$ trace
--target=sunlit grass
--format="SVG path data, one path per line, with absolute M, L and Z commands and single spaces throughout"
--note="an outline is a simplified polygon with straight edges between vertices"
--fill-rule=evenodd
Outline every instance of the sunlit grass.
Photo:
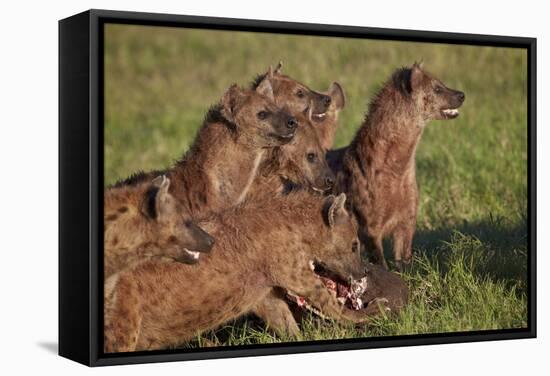
M 363 118 L 368 102 L 394 69 L 423 59 L 426 68 L 452 87 L 466 92 L 466 101 L 457 120 L 430 123 L 425 130 L 417 155 L 418 181 L 421 193 L 414 268 L 404 275 L 411 289 L 411 303 L 397 316 L 379 318 L 364 328 L 352 328 L 310 317 L 302 324 L 304 340 L 525 327 L 527 323 L 526 305 L 527 121 L 527 56 L 525 50 L 499 48 L 314 37 L 109 25 L 105 34 L 105 183 L 110 184 L 136 171 L 166 168 L 187 149 L 209 106 L 217 101 L 231 83 L 247 86 L 254 76 L 283 59 L 285 72 L 318 90 L 326 90 L 332 81 L 339 81 L 345 89 L 347 98 L 336 140 L 336 146 L 347 145 Z M 248 321 L 241 321 L 186 346 L 283 342 L 289 339 L 277 337 Z

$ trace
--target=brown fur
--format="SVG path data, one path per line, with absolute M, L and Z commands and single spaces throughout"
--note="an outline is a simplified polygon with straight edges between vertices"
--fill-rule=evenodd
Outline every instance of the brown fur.
M 275 69 L 276 70 L 269 69 L 268 72 L 258 76 L 251 86 L 256 87 L 263 79 L 267 77 L 271 80 L 273 87 L 273 92 L 276 103 L 282 106 L 286 106 L 292 114 L 307 112 L 310 108 L 312 112 L 312 121 L 318 134 L 321 145 L 325 150 L 329 150 L 333 145 L 335 133 L 338 127 L 338 115 L 345 105 L 345 95 L 342 87 L 339 83 L 334 82 L 325 93 L 318 92 L 311 89 L 302 83 L 288 76 L 281 73 L 282 69 L 281 61 Z
M 442 110 L 459 108 L 465 98 L 463 93 L 446 87 L 440 81 L 423 71 L 419 65 L 415 64 L 410 68 L 404 68 L 395 72 L 370 105 L 367 117 L 347 150 L 328 155 L 332 166 L 341 167 L 337 174 L 336 192 L 345 192 L 359 221 L 361 242 L 366 245 L 374 262 L 380 263 L 387 267 L 383 254 L 382 241 L 386 236 L 393 236 L 393 253 L 397 265 L 401 268 L 401 263 L 410 263 L 412 255 L 412 242 L 415 229 L 418 201 L 418 192 L 416 180 L 415 159 L 416 149 L 426 123 L 430 120 L 452 118 L 443 114 Z M 338 154 L 342 159 L 337 161 Z
M 271 150 L 260 168 L 260 173 L 253 185 L 248 196 L 249 200 L 258 200 L 287 194 L 296 189 L 308 189 L 324 192 L 331 189 L 334 181 L 334 176 L 326 162 L 325 151 L 320 144 L 316 131 L 311 123 L 311 110 L 309 110 L 308 115 L 300 114 L 296 117 L 300 125 L 293 140 L 288 144 Z M 300 331 L 288 307 L 285 294 L 281 294 L 280 289 L 274 288 L 262 301 L 257 304 L 252 311 L 258 317 L 271 329 L 281 334 L 297 336 Z
M 283 145 L 291 140 L 298 125 L 294 117 L 284 110 L 280 109 L 273 101 L 273 93 L 270 81 L 267 77 L 259 83 L 255 90 L 243 90 L 234 85 L 225 94 L 220 104 L 211 108 L 206 117 L 204 124 L 199 131 L 193 144 L 185 156 L 170 169 L 162 172 L 139 173 L 117 184 L 119 186 L 138 182 L 161 173 L 166 173 L 172 181 L 170 192 L 193 218 L 201 218 L 235 205 L 243 201 L 258 172 L 260 163 L 269 148 Z
M 276 198 L 260 203 L 244 205 L 215 216 L 200 225 L 217 238 L 213 251 L 202 260 L 199 267 L 177 263 L 148 262 L 114 275 L 105 282 L 105 352 L 113 352 L 158 349 L 188 341 L 198 333 L 215 328 L 248 312 L 277 286 L 303 296 L 329 316 L 341 320 L 364 322 L 369 318 L 360 312 L 347 309 L 339 303 L 310 268 L 310 262 L 320 263 L 341 276 L 359 278 L 365 274 L 365 266 L 353 246 L 357 239 L 357 229 L 355 221 L 344 208 L 345 194 L 338 197 L 330 196 L 323 200 L 306 192 L 298 192 L 282 198 Z
M 104 272 L 105 278 L 125 268 L 155 257 L 167 257 L 186 263 L 195 263 L 199 259 L 194 257 L 185 249 L 202 252 L 209 252 L 212 247 L 214 239 L 192 222 L 175 200 L 168 192 L 170 181 L 164 177 L 160 177 L 151 182 L 144 182 L 137 185 L 106 189 L 104 196 Z
M 253 183 L 247 196 L 250 200 L 284 194 L 294 189 L 299 189 L 303 188 L 321 192 L 329 191 L 333 186 L 335 177 L 326 160 L 326 151 L 320 144 L 316 131 L 311 123 L 311 115 L 298 114 L 296 118 L 300 124 L 292 141 L 283 146 L 274 148 L 266 152 L 265 158 L 260 166 L 259 173 Z
M 409 291 L 407 285 L 403 279 L 397 274 L 386 270 L 382 267 L 374 264 L 369 264 L 367 268 L 367 288 L 362 297 L 363 303 L 368 305 L 374 303 L 376 304 L 384 298 L 386 301 L 386 308 L 393 313 L 398 313 L 408 302 Z

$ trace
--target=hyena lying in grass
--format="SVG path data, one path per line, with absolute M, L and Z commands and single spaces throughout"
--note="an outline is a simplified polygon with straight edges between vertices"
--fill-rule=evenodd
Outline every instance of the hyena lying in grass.
M 104 196 L 104 274 L 105 278 L 125 268 L 155 257 L 168 257 L 184 263 L 192 264 L 197 262 L 199 258 L 199 252 L 210 252 L 214 242 L 213 238 L 192 222 L 169 192 L 170 180 L 162 175 L 149 182 L 144 182 L 131 186 L 106 189 Z
M 327 287 L 328 282 L 353 288 L 357 295 L 363 292 L 363 278 L 366 271 L 359 252 L 356 221 L 345 209 L 345 195 L 323 199 L 302 191 L 248 205 L 241 205 L 203 221 L 200 225 L 217 239 L 212 253 L 203 258 L 199 267 L 177 263 L 149 261 L 111 276 L 105 283 L 105 352 L 117 352 L 165 348 L 188 341 L 201 332 L 213 329 L 250 311 L 276 286 L 294 295 L 303 297 L 308 304 L 331 318 L 356 323 L 366 322 L 371 315 L 379 313 L 379 306 L 374 304 L 363 308 L 350 306 L 350 301 L 339 300 Z
M 383 252 L 383 239 L 388 236 L 393 236 L 393 253 L 397 267 L 410 263 L 412 258 L 412 243 L 415 230 L 418 204 L 418 190 L 416 180 L 415 153 L 424 128 L 428 121 L 454 119 L 459 115 L 458 110 L 465 98 L 464 93 L 447 87 L 439 80 L 424 71 L 417 63 L 411 67 L 397 70 L 372 101 L 365 120 L 348 148 L 333 151 L 326 156 L 337 174 L 335 192 L 345 192 L 359 222 L 361 242 L 367 246 L 373 261 L 387 267 Z
M 282 69 L 282 64 L 280 61 L 275 70 L 269 69 L 268 72 L 258 76 L 252 85 L 253 88 L 257 87 L 265 78 L 269 78 L 272 83 L 274 97 L 277 104 L 281 106 L 286 106 L 292 114 L 305 113 L 309 108 L 312 112 L 312 121 L 316 130 L 322 147 L 326 150 L 332 148 L 336 131 L 338 127 L 338 115 L 345 105 L 345 97 L 343 89 L 339 83 L 333 82 L 326 93 L 317 92 L 288 76 L 281 73 Z
M 198 219 L 233 206 L 243 201 L 256 176 L 264 155 L 269 148 L 283 145 L 292 140 L 298 126 L 297 120 L 286 111 L 281 109 L 275 104 L 270 80 L 266 78 L 260 82 L 254 90 L 242 89 L 234 85 L 227 90 L 222 99 L 220 104 L 211 108 L 206 116 L 204 124 L 199 131 L 193 144 L 184 157 L 169 170 L 138 174 L 116 184 L 121 186 L 143 181 L 164 173 L 171 179 L 170 193 L 176 198 L 193 219 Z

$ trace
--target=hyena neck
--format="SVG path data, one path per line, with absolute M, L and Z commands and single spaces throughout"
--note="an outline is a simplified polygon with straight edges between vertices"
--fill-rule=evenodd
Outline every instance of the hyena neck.
M 392 88 L 385 87 L 370 105 L 368 113 L 364 121 L 350 147 L 360 160 L 367 162 L 369 168 L 379 169 L 390 168 L 394 174 L 401 174 L 408 173 L 415 168 L 415 158 L 417 146 L 420 140 L 426 122 L 418 111 L 412 99 Z
M 200 131 L 194 144 L 184 158 L 176 164 L 173 170 L 174 181 L 179 184 L 172 184 L 174 196 L 185 205 L 194 218 L 201 218 L 210 212 L 222 210 L 237 204 L 244 199 L 256 175 L 263 155 L 264 149 L 240 142 L 235 130 L 230 128 L 224 123 L 206 123 Z

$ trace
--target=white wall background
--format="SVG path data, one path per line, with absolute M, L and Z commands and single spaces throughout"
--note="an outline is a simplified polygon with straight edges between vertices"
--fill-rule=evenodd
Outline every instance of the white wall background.
M 446 2 L 440 0 L 426 1 L 371 2 L 338 0 L 324 3 L 320 1 L 275 0 L 264 3 L 242 0 L 156 1 L 96 1 L 47 2 L 3 1 L 0 24 L 0 96 L 0 172 L 0 258 L 0 374 L 54 373 L 58 375 L 99 374 L 224 374 L 360 374 L 392 374 L 453 375 L 478 374 L 511 375 L 548 372 L 549 336 L 548 313 L 549 274 L 546 269 L 550 259 L 546 252 L 550 245 L 545 235 L 549 221 L 550 201 L 546 195 L 550 190 L 550 179 L 546 168 L 550 163 L 550 148 L 542 148 L 550 142 L 550 130 L 546 129 L 550 64 L 548 52 L 550 45 L 549 13 L 542 1 L 487 2 L 466 0 Z M 431 346 L 252 358 L 89 369 L 55 355 L 57 338 L 57 99 L 57 20 L 90 8 L 99 8 L 198 15 L 411 29 L 538 37 L 538 188 L 539 192 L 538 297 L 539 338 L 534 340 Z

